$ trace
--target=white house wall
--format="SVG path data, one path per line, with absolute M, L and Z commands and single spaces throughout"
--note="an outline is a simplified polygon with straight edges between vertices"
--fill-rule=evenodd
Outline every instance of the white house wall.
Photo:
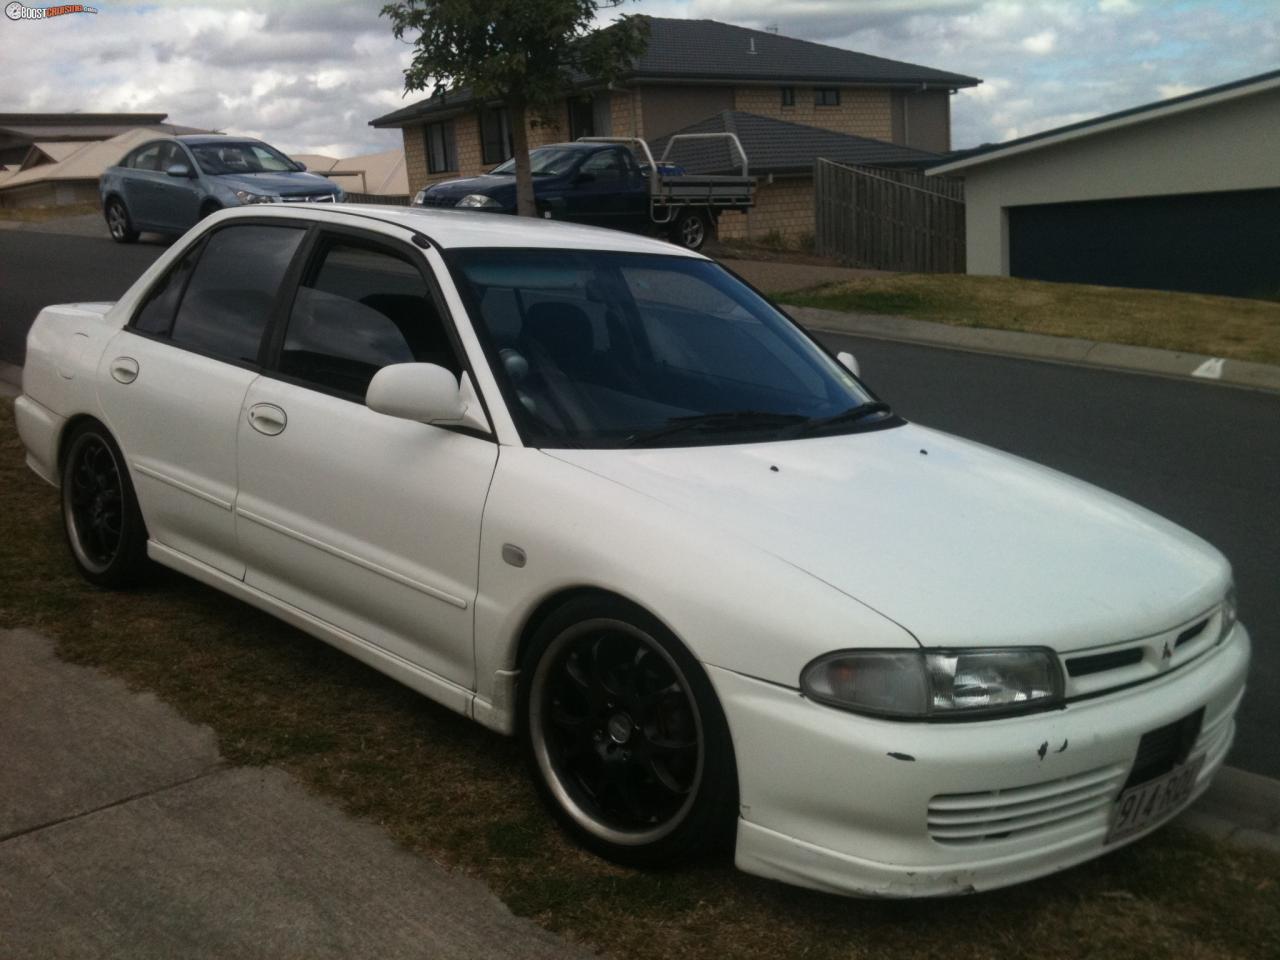
M 1006 207 L 1022 205 L 1280 187 L 1280 90 L 1270 90 L 1252 96 L 1084 137 L 965 169 L 967 266 L 969 274 L 1008 275 L 1009 265 Z

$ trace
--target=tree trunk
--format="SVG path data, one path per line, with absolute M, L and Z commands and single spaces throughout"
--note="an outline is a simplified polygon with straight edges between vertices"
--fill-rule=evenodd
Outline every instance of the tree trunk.
M 530 166 L 527 123 L 527 111 L 524 103 L 514 102 L 508 105 L 509 122 L 511 126 L 512 144 L 516 170 L 516 184 L 517 214 L 521 216 L 537 216 L 536 203 L 533 180 Z

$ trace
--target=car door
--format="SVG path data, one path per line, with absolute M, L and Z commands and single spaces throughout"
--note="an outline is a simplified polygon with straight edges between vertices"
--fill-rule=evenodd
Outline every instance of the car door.
M 183 232 L 197 222 L 199 197 L 195 180 L 191 177 L 173 177 L 168 175 L 169 168 L 175 165 L 184 165 L 193 173 L 195 168 L 191 159 L 177 142 L 170 141 L 162 144 L 159 156 L 157 172 L 154 182 L 155 221 L 157 228 L 174 232 Z
M 482 509 L 499 452 L 492 438 L 373 413 L 364 403 L 366 388 L 378 369 L 396 362 L 432 362 L 458 373 L 463 370 L 443 306 L 418 250 L 359 232 L 334 229 L 317 235 L 290 311 L 273 337 L 272 364 L 248 391 L 238 430 L 239 487 L 236 503 L 237 535 L 247 563 L 246 582 L 458 687 L 474 689 L 473 620 Z
M 156 179 L 161 149 L 165 141 L 154 141 L 136 150 L 131 156 L 128 169 L 122 180 L 121 187 L 129 213 L 135 227 L 144 226 L 149 229 L 156 227 L 159 210 Z
M 624 149 L 610 148 L 593 153 L 582 162 L 575 176 L 571 190 L 565 194 L 567 219 L 584 224 L 619 229 L 625 228 L 627 222 L 626 207 L 627 168 Z
M 234 523 L 237 427 L 245 394 L 258 375 L 259 354 L 265 329 L 284 285 L 284 277 L 306 231 L 299 226 L 238 223 L 215 229 L 187 250 L 145 295 L 131 321 L 108 344 L 98 376 L 100 400 L 106 420 L 126 457 L 150 539 L 237 578 L 244 575 Z

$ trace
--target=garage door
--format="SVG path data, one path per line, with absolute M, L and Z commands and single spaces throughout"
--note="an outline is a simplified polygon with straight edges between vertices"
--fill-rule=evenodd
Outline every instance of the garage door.
M 1269 189 L 1012 207 L 1008 209 L 1010 272 L 1014 277 L 1255 297 L 1280 297 L 1280 189 Z

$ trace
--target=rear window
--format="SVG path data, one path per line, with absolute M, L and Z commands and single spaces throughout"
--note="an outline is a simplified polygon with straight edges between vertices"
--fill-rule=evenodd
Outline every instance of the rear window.
M 226 227 L 211 234 L 194 268 L 172 325 L 171 340 L 176 344 L 228 361 L 256 364 L 263 333 L 278 296 L 286 271 L 305 233 L 301 227 L 248 225 Z

